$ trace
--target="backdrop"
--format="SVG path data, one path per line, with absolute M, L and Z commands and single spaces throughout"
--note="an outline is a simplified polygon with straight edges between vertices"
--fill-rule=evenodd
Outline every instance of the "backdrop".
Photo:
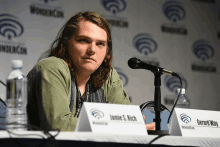
M 178 73 L 181 75 L 187 96 L 190 102 L 190 108 L 195 109 L 220 110 L 220 76 L 219 72 L 220 66 L 220 52 L 219 48 L 220 38 L 220 0 L 118 0 L 0 0 L 0 80 L 5 82 L 8 75 L 11 70 L 11 60 L 16 59 L 20 59 L 24 62 L 23 71 L 27 74 L 36 63 L 40 55 L 49 48 L 52 42 L 60 29 L 69 18 L 80 11 L 96 11 L 109 21 L 111 25 L 113 40 L 113 52 L 114 58 L 113 65 L 119 73 L 120 77 L 124 82 L 124 88 L 130 96 L 132 104 L 139 105 L 147 101 L 154 100 L 154 75 L 150 71 L 139 69 L 135 70 L 128 67 L 127 62 L 131 57 L 136 57 L 148 63 L 159 66 Z M 180 84 L 179 80 L 173 77 L 162 75 L 161 80 L 162 103 L 170 109 L 176 97 L 176 90 Z M 6 97 L 6 87 L 0 84 L 0 96 L 4 101 Z

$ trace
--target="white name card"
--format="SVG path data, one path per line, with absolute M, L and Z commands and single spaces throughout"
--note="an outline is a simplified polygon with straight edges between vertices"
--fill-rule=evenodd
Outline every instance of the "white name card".
M 142 135 L 148 135 L 147 132 L 143 118 L 142 114 L 140 110 L 139 106 L 133 105 L 110 104 L 100 103 L 94 103 L 84 102 L 81 110 L 77 124 L 75 131 L 78 132 L 82 132 L 80 131 L 87 132 L 102 133 L 123 134 Z
M 220 112 L 215 111 L 199 110 L 193 109 L 189 109 L 175 108 L 174 111 L 170 126 L 169 133 L 172 135 L 183 136 L 190 137 L 188 136 L 195 137 L 216 137 L 220 138 Z

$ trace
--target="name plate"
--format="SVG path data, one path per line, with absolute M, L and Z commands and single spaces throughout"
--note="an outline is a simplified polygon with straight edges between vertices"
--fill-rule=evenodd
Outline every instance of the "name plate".
M 143 135 L 148 135 L 147 132 L 143 118 L 142 114 L 140 110 L 139 106 L 133 105 L 110 104 L 100 103 L 94 103 L 84 102 L 81 110 L 77 124 L 75 131 L 78 132 L 86 132 L 103 133 L 122 134 Z
M 169 133 L 172 135 L 183 136 L 185 136 L 190 137 L 188 136 L 197 137 L 216 137 L 220 138 L 220 116 L 220 112 L 214 111 L 201 110 L 191 109 L 175 108 L 174 111 L 170 126 Z

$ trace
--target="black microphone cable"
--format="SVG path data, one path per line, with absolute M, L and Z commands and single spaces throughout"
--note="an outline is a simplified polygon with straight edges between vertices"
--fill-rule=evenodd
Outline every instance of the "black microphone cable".
M 166 74 L 172 76 L 174 76 L 180 79 L 181 88 L 179 93 L 175 101 L 175 103 L 171 111 L 167 121 L 167 124 L 169 124 L 169 121 L 175 107 L 179 98 L 180 94 L 182 90 L 182 82 L 181 78 L 177 73 L 169 71 L 169 70 L 164 69 L 160 67 L 155 66 L 148 64 L 145 63 L 135 57 L 134 58 L 130 58 L 128 61 L 128 66 L 133 69 L 145 69 L 149 70 L 154 73 L 155 71 L 158 72 L 158 71 L 162 73 L 162 74 Z
M 166 74 L 172 76 L 174 76 L 180 79 L 181 88 L 179 93 L 176 99 L 173 107 L 169 115 L 167 122 L 168 125 L 169 123 L 169 121 L 175 107 L 179 98 L 180 94 L 182 90 L 182 82 L 181 78 L 177 73 L 173 72 L 170 71 L 159 67 L 148 64 L 145 63 L 141 61 L 141 60 L 134 57 L 134 58 L 129 59 L 128 62 L 128 66 L 133 69 L 139 69 L 143 68 L 149 70 L 154 73 L 154 72 L 158 72 L 158 71 L 162 73 L 162 74 Z M 151 144 L 155 141 L 164 136 L 169 135 L 167 134 L 162 134 L 164 135 L 159 135 L 151 141 L 148 143 Z M 144 108 L 144 107 L 145 106 L 141 107 Z M 146 103 L 145 105 L 147 105 Z
M 159 135 L 155 138 L 151 140 L 148 144 L 151 144 L 160 138 L 164 136 L 170 135 L 168 134 L 161 134 L 163 135 Z
M 11 131 L 7 129 L 6 130 L 8 133 L 11 139 L 13 139 L 16 144 L 20 146 L 25 146 L 21 144 L 14 138 L 12 138 L 11 134 L 19 136 L 38 136 L 43 137 L 41 138 L 45 141 L 40 145 L 40 147 L 44 145 L 48 140 L 56 140 L 55 138 L 58 134 L 59 136 L 60 131 L 59 129 L 51 130 L 54 131 L 58 131 L 57 134 L 53 135 L 48 132 L 50 131 L 44 131 L 44 134 L 49 137 L 46 139 L 43 135 L 35 134 L 19 134 Z M 21 125 L 25 125 L 27 124 L 12 123 L 0 123 L 0 125 L 9 125 L 14 124 Z M 32 128 L 41 130 L 42 129 L 36 126 L 32 125 L 31 125 Z M 7 107 L 7 105 L 0 97 L 0 101 Z M 0 80 L 0 83 L 4 85 L 4 86 L 8 86 L 5 83 Z M 0 128 L 0 130 L 4 130 L 4 128 Z
M 169 124 L 169 121 L 175 107 L 177 103 L 182 90 L 182 82 L 181 78 L 178 74 L 174 75 L 179 78 L 180 82 L 180 86 L 181 88 L 179 93 L 176 99 L 175 98 L 175 102 L 172 109 L 171 110 L 170 114 L 167 121 L 167 124 Z
M 6 85 L 6 84 L 0 80 L 0 84 L 1 82 L 5 87 Z
M 11 138 L 14 142 L 16 144 L 22 147 L 26 147 L 17 140 L 19 138 L 14 138 L 10 135 L 13 134 L 11 135 L 22 136 L 38 136 L 42 137 L 43 141 L 43 143 L 38 146 L 40 147 L 44 146 L 47 142 L 51 141 L 55 141 L 56 140 L 55 138 L 60 132 L 60 130 L 58 129 L 50 130 L 53 131 L 58 131 L 57 134 L 53 135 L 48 132 L 50 131 L 44 131 L 44 133 L 47 137 L 48 135 L 48 138 L 46 138 L 42 135 L 38 134 L 19 134 L 17 131 L 16 133 L 11 131 L 11 130 L 6 129 L 6 130 L 8 133 L 10 137 L 10 140 Z M 3 123 L 6 125 L 16 124 L 19 125 L 26 125 L 26 124 L 10 123 Z M 42 129 L 36 126 L 32 125 L 30 126 L 35 129 L 42 130 Z M 1 124 L 3 124 L 2 122 Z
M 173 107 L 168 118 L 167 123 L 168 125 L 169 123 L 169 121 L 174 109 L 176 105 L 182 90 L 182 82 L 181 77 L 177 74 L 174 75 L 180 79 L 180 83 L 181 87 L 180 91 L 176 99 L 175 100 L 174 106 Z M 160 138 L 164 136 L 170 135 L 168 134 L 161 134 L 163 135 L 159 135 L 150 141 L 148 144 L 151 144 Z
M 0 102 L 2 102 L 7 108 L 7 105 L 0 97 Z M 5 87 L 6 85 L 6 84 L 0 80 L 0 83 L 4 85 Z
M 12 141 L 17 145 L 23 147 L 27 147 L 18 141 L 20 140 L 17 140 L 20 138 L 14 138 L 10 135 L 21 136 L 38 136 L 42 137 L 43 141 L 44 140 L 42 144 L 40 146 L 44 144 L 45 144 L 46 140 L 46 139 L 43 135 L 37 134 L 19 134 L 17 131 L 16 133 L 10 130 L 6 129 L 6 130 L 8 133 L 11 140 L 8 141 Z M 11 123 L 5 123 L 5 125 L 9 125 L 13 124 L 20 125 L 25 125 L 25 124 Z

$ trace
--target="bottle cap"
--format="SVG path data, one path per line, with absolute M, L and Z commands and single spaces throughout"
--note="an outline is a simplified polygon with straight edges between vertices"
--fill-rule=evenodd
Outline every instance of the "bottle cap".
M 10 61 L 12 62 L 12 68 L 16 69 L 17 68 L 22 68 L 23 64 L 22 60 L 14 60 Z
M 185 88 L 182 88 L 181 94 L 185 94 Z M 177 91 L 178 95 L 180 92 L 180 88 L 178 88 Z

